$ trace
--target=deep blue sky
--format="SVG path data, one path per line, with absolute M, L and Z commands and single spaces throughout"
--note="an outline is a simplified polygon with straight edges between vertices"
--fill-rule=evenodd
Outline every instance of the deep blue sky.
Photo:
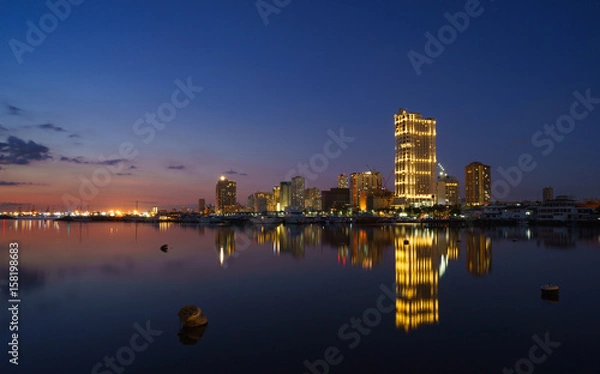
M 24 53 L 20 65 L 10 46 L 11 38 L 26 43 L 27 20 L 37 23 L 49 10 L 43 1 L 2 0 L 0 18 L 0 202 L 62 205 L 64 193 L 79 197 L 80 176 L 91 179 L 94 171 L 102 167 L 97 157 L 117 154 L 120 144 L 130 140 L 139 154 L 95 193 L 82 196 L 93 209 L 118 204 L 129 208 L 136 199 L 147 205 L 175 206 L 194 204 L 199 197 L 214 202 L 214 186 L 220 174 L 229 170 L 239 173 L 229 176 L 238 182 L 238 199 L 243 203 L 252 191 L 269 190 L 282 180 L 291 168 L 323 150 L 329 128 L 357 139 L 314 180 L 307 181 L 308 187 L 331 188 L 337 174 L 366 170 L 367 164 L 387 177 L 394 168 L 394 115 L 400 107 L 437 119 L 437 156 L 449 173 L 464 181 L 464 165 L 477 160 L 493 166 L 493 180 L 502 179 L 497 168 L 515 166 L 520 155 L 529 152 L 538 164 L 503 200 L 540 199 L 542 186 L 553 185 L 557 194 L 571 194 L 578 198 L 600 197 L 597 149 L 599 134 L 600 104 L 546 156 L 532 144 L 531 136 L 569 111 L 576 90 L 600 98 L 599 1 L 481 1 L 482 15 L 470 19 L 469 27 L 417 76 L 406 54 L 411 50 L 424 54 L 425 32 L 435 33 L 448 22 L 443 13 L 463 11 L 466 1 L 347 1 L 341 2 L 293 1 L 265 24 L 252 1 L 87 1 L 71 8 L 71 14 L 31 52 Z M 204 89 L 147 145 L 131 128 L 135 121 L 168 100 L 176 88 L 174 81 L 188 79 Z M 393 189 L 393 176 L 386 185 Z

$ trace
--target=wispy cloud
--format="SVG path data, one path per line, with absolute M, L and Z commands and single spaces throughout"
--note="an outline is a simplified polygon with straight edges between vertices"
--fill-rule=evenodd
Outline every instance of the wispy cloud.
M 68 137 L 68 138 L 77 139 L 81 139 L 81 136 L 79 134 L 73 133 L 74 134 L 70 134 Z
M 130 176 L 134 174 L 130 172 L 126 172 L 124 173 L 116 173 L 117 176 Z
M 8 132 L 9 130 L 5 127 L 1 125 L 0 126 L 0 132 Z
M 125 162 L 128 160 L 122 159 L 118 159 L 99 161 L 90 160 L 85 158 L 81 156 L 73 157 L 61 156 L 59 160 L 59 161 L 63 162 L 67 162 L 79 164 L 100 165 L 108 165 L 110 166 L 115 165 L 121 162 Z
M 45 123 L 47 124 L 41 124 L 34 127 L 36 127 L 43 130 L 46 130 L 58 132 L 65 132 L 67 131 L 63 128 L 50 123 Z
M 236 171 L 232 169 L 229 170 L 222 173 L 225 175 L 232 175 L 247 176 L 248 174 Z
M 21 115 L 23 112 L 24 111 L 20 108 L 13 105 L 7 104 L 6 105 L 7 113 L 11 115 Z
M 167 170 L 168 169 L 173 170 L 183 170 L 187 168 L 183 165 L 175 165 L 173 166 L 168 166 Z
M 31 186 L 35 186 L 48 185 L 46 184 L 39 184 L 31 182 L 24 182 L 4 181 L 0 181 L 0 186 L 24 186 L 26 185 Z
M 33 161 L 40 161 L 52 158 L 49 154 L 49 148 L 40 144 L 34 142 L 30 140 L 27 142 L 15 136 L 10 136 L 6 143 L 0 142 L 0 164 L 9 164 L 26 165 Z

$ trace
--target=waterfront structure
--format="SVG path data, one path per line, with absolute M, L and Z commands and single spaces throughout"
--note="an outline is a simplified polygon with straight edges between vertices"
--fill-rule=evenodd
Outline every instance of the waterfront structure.
M 280 189 L 279 193 L 280 199 L 280 208 L 279 210 L 283 211 L 291 205 L 291 194 L 292 182 L 290 181 L 282 181 L 280 184 Z
M 457 178 L 449 175 L 445 175 L 443 176 L 439 176 L 437 182 L 437 204 L 442 205 L 456 205 L 460 204 L 459 183 Z
M 537 212 L 537 220 L 542 222 L 546 221 L 563 222 L 570 222 L 591 220 L 594 216 L 594 212 L 593 208 L 577 205 L 575 201 L 567 196 L 560 195 L 555 199 L 548 200 L 542 203 Z
M 236 195 L 236 191 L 237 189 L 235 181 L 229 180 L 225 176 L 221 176 L 216 186 L 216 210 L 217 214 L 233 213 L 237 210 Z
M 301 176 L 296 176 L 292 178 L 291 185 L 291 207 L 296 210 L 303 210 L 305 205 L 305 178 Z
M 362 210 L 366 210 L 366 204 L 361 206 L 360 202 L 362 194 L 364 199 L 370 194 L 382 190 L 382 174 L 373 170 L 368 172 L 352 173 L 350 176 L 350 183 L 351 199 L 350 203 L 355 207 L 358 207 Z
M 198 200 L 198 212 L 202 214 L 205 210 L 206 206 L 205 199 L 202 199 L 202 198 Z
M 475 206 L 480 206 L 489 204 L 491 201 L 491 170 L 490 166 L 482 164 L 481 162 L 473 162 L 465 167 L 465 181 L 466 205 Z
M 423 118 L 420 113 L 410 113 L 404 109 L 400 109 L 394 117 L 395 125 L 395 196 L 402 204 L 416 206 L 429 206 L 434 204 L 436 191 L 436 167 L 437 163 L 436 144 L 436 118 Z
M 553 200 L 554 198 L 554 192 L 553 187 L 549 186 L 542 189 L 544 190 L 542 192 L 543 202 L 545 202 L 549 200 Z
M 349 188 L 349 184 L 348 177 L 344 172 L 337 177 L 337 188 Z

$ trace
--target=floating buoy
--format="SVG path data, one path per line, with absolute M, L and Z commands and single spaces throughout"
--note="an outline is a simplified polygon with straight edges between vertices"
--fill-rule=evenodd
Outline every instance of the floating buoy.
M 195 345 L 202 337 L 208 325 L 204 325 L 202 326 L 183 326 L 179 332 L 178 335 L 180 342 L 184 345 Z
M 540 287 L 541 293 L 541 298 L 548 301 L 557 302 L 559 301 L 559 287 L 556 285 L 549 284 L 545 284 Z
M 160 249 L 161 251 L 166 253 L 166 251 L 167 253 L 169 248 L 167 244 L 165 244 L 161 246 Z
M 405 245 L 408 245 L 409 244 L 409 240 L 407 239 L 405 239 L 404 242 Z
M 181 322 L 184 326 L 193 327 L 202 326 L 208 324 L 207 318 L 199 307 L 192 305 L 187 305 L 182 307 L 178 313 Z

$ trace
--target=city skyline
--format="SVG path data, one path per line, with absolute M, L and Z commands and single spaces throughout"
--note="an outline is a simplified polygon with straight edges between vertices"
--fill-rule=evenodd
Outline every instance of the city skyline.
M 316 8 L 297 2 L 270 16 L 267 28 L 252 3 L 236 6 L 218 3 L 203 6 L 183 1 L 168 5 L 150 0 L 140 6 L 107 1 L 101 4 L 70 5 L 70 14 L 38 43 L 15 54 L 15 41 L 28 43 L 28 29 L 53 10 L 43 4 L 8 2 L 1 17 L 3 32 L 0 87 L 0 210 L 14 210 L 19 206 L 60 207 L 80 201 L 93 209 L 158 205 L 168 207 L 197 206 L 199 197 L 214 205 L 214 184 L 221 174 L 238 182 L 238 196 L 246 197 L 257 191 L 271 191 L 272 187 L 298 173 L 300 164 L 309 165 L 306 187 L 326 190 L 337 186 L 337 176 L 375 168 L 385 177 L 394 171 L 393 113 L 400 107 L 437 119 L 437 161 L 461 181 L 464 166 L 477 159 L 491 166 L 491 181 L 505 181 L 496 192 L 500 201 L 539 200 L 542 187 L 552 185 L 557 194 L 575 195 L 578 199 L 600 196 L 600 183 L 594 151 L 599 132 L 597 111 L 600 83 L 596 70 L 600 55 L 593 47 L 599 40 L 599 33 L 592 31 L 600 9 L 591 2 L 551 5 L 519 4 L 519 13 L 506 4 L 481 2 L 479 14 L 435 57 L 428 57 L 426 32 L 434 35 L 449 22 L 445 15 L 464 11 L 464 2 L 433 4 L 377 4 L 365 15 L 359 2 L 351 1 L 342 7 L 327 3 Z M 409 57 L 412 51 L 432 60 L 416 69 Z M 539 41 L 532 50 L 531 40 Z

